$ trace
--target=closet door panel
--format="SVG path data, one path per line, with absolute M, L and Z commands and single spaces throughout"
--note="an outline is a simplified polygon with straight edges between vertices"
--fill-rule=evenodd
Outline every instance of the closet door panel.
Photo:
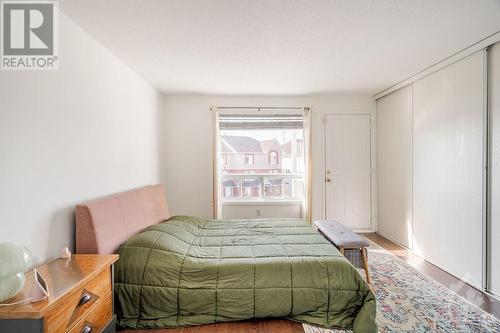
M 412 203 L 412 123 L 412 84 L 377 100 L 377 112 L 376 116 L 377 126 L 377 200 L 378 204 L 377 213 L 377 224 L 379 233 L 407 247 L 411 247 Z
M 490 247 L 490 281 L 491 291 L 497 295 L 500 295 L 500 43 L 498 43 L 490 49 L 490 108 L 491 122 L 490 120 L 491 138 L 491 153 L 490 192 L 491 196 L 490 203 L 491 220 Z
M 483 101 L 484 97 L 483 55 L 481 51 L 428 76 L 414 83 L 414 232 L 413 248 L 416 253 L 438 266 L 476 286 L 482 286 L 482 242 L 483 166 L 484 117 Z

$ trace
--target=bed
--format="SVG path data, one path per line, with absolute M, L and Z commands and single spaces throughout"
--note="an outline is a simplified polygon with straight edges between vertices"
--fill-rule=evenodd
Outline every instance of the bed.
M 187 216 L 169 216 L 162 185 L 153 185 L 78 205 L 76 209 L 76 241 L 77 253 L 120 253 L 120 258 L 115 267 L 115 308 L 120 326 L 134 328 L 175 327 L 269 317 L 282 317 L 319 326 L 352 329 L 356 332 L 377 332 L 375 296 L 357 270 L 327 241 L 311 226 L 304 221 L 292 219 L 216 220 Z

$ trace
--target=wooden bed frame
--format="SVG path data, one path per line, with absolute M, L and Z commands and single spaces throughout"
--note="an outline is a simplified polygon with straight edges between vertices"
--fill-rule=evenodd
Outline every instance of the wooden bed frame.
M 131 236 L 150 225 L 162 222 L 170 217 L 164 189 L 160 183 L 131 190 L 77 205 L 76 210 L 76 253 L 110 254 L 115 253 L 119 246 Z

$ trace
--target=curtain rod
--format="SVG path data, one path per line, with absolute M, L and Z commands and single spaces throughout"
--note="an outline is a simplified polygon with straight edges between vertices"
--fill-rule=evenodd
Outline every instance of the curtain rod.
M 216 107 L 215 106 L 210 108 L 213 110 L 217 110 L 238 109 L 246 110 L 251 109 L 255 109 L 259 111 L 262 110 L 297 110 L 310 109 L 310 107 L 273 107 L 275 106 L 269 107 L 248 106 L 240 106 L 232 107 L 230 106 Z

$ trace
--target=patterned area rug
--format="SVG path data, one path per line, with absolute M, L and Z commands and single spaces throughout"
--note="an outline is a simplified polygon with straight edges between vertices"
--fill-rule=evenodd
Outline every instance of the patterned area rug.
M 372 286 L 377 299 L 377 320 L 380 332 L 493 332 L 500 332 L 500 321 L 442 285 L 421 273 L 389 252 L 372 243 L 369 249 L 369 263 L 372 280 Z M 347 331 L 325 329 L 304 324 L 305 333 L 334 333 Z

